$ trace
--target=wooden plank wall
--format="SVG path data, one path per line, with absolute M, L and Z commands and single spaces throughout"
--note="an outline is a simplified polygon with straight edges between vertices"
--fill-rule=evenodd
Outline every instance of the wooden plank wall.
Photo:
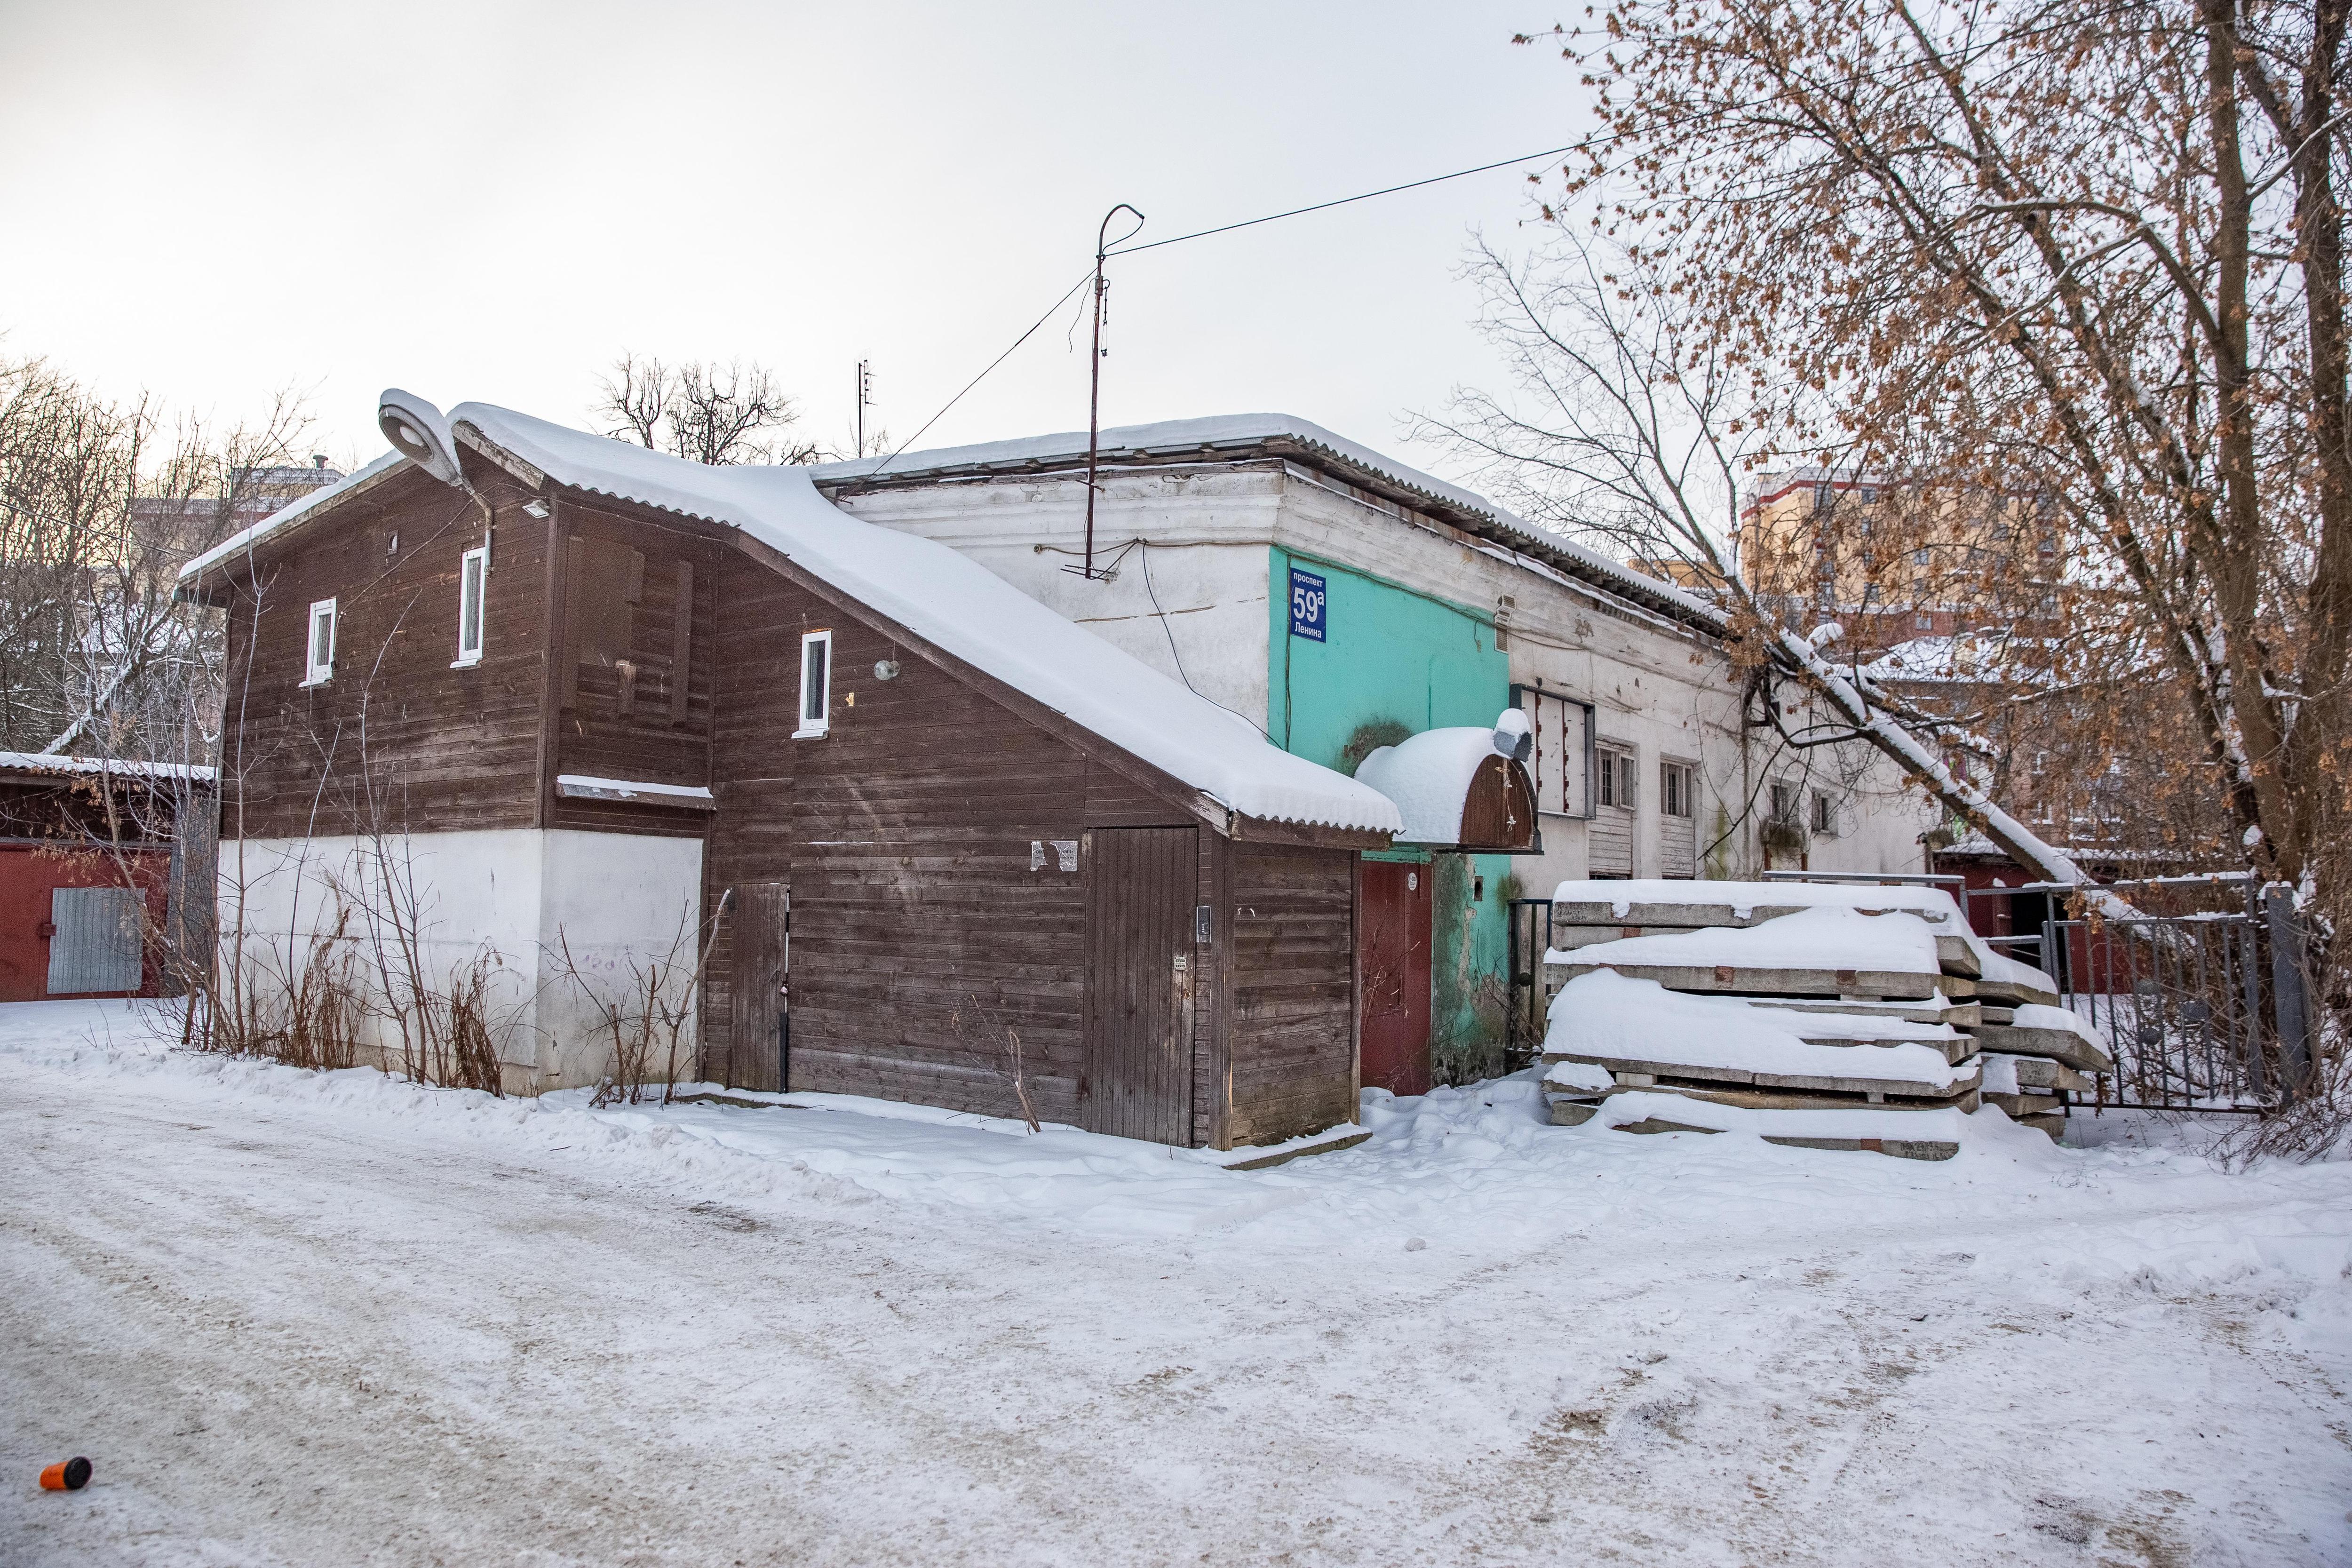
M 392 826 L 424 831 L 541 826 L 706 836 L 706 911 L 728 887 L 772 882 L 792 887 L 793 1085 L 1011 1115 L 1018 1106 L 1002 1050 L 1009 1030 L 1020 1035 L 1033 1100 L 1045 1119 L 1084 1122 L 1084 873 L 1063 871 L 1055 846 L 1096 826 L 1189 826 L 1191 815 L 851 619 L 823 598 L 692 527 L 565 502 L 544 522 L 520 512 L 528 494 L 499 473 L 468 468 L 498 510 L 482 665 L 453 671 L 459 558 L 479 537 L 479 512 L 462 496 L 418 474 L 394 479 L 263 567 L 257 622 L 250 591 L 230 605 L 230 755 L 224 787 L 224 834 L 271 837 L 356 830 L 361 721 Z M 1344 851 L 1237 846 L 1202 831 L 1197 900 L 1216 911 L 1213 942 L 1197 949 L 1192 1140 L 1203 1143 L 1266 1142 L 1346 1119 L 1353 1112 L 1351 856 Z M 626 645 L 666 680 L 645 683 L 625 716 L 604 667 L 576 670 L 573 706 L 560 704 L 568 541 L 575 534 L 625 543 L 646 557 Z M 773 1087 L 772 1044 L 752 1041 L 733 1059 L 732 931 L 721 921 L 703 996 L 704 1071 L 751 1087 Z M 716 814 L 553 798 L 557 773 L 711 786 Z M 800 633 L 826 626 L 836 632 L 830 734 L 795 742 Z M 336 679 L 302 691 L 308 604 L 332 595 L 342 605 Z M 666 683 L 681 630 L 689 645 L 683 713 Z M 680 562 L 694 567 L 688 613 L 676 603 Z M 899 664 L 895 680 L 874 676 L 882 659 Z
M 1354 857 L 1349 851 L 1244 844 L 1232 845 L 1233 1020 L 1231 1026 L 1231 1145 L 1270 1143 L 1352 1120 L 1355 1111 Z
M 1018 1113 L 1003 1051 L 1008 1028 L 1020 1036 L 1032 1097 L 1043 1118 L 1081 1121 L 1085 913 L 1082 873 L 1062 870 L 1054 842 L 1080 840 L 1095 802 L 1106 817 L 1187 823 L 1181 808 L 1149 800 L 1064 743 L 755 562 L 729 557 L 714 569 L 726 656 L 719 675 L 711 776 L 720 805 L 709 851 L 709 908 L 724 888 L 758 880 L 791 883 L 793 1087 L 908 1100 L 1001 1115 Z M 824 627 L 835 633 L 829 734 L 796 742 L 800 636 Z M 732 941 L 723 933 L 706 987 L 704 1026 L 714 1053 L 727 1049 Z M 753 1046 L 724 1069 L 756 1086 L 764 1053 Z M 874 676 L 881 660 L 898 663 L 896 679 Z
M 1086 837 L 1088 940 L 1086 986 L 1087 1062 L 1086 1124 L 1091 1131 L 1182 1145 L 1192 1141 L 1198 1054 L 1194 1025 L 1200 998 L 1192 933 L 1199 889 L 1198 827 L 1091 827 Z
M 814 609 L 830 625 L 831 613 L 780 576 L 730 552 L 721 552 L 709 574 L 715 601 L 722 606 L 713 635 L 725 644 L 713 668 L 710 784 L 719 804 L 706 848 L 704 909 L 716 911 L 727 889 L 792 881 L 793 868 L 791 805 L 795 766 L 803 752 L 788 738 L 795 726 L 799 637 Z M 737 920 L 720 919 L 704 984 L 701 1026 L 706 1075 L 741 1087 L 776 1089 L 773 1056 L 764 1041 L 747 1041 L 739 1058 L 735 1054 L 733 976 Z
M 495 506 L 496 535 L 487 591 L 484 658 L 477 668 L 455 669 L 460 556 L 481 541 L 481 511 L 464 495 L 417 472 L 390 479 L 260 566 L 258 586 L 239 586 L 226 604 L 228 665 L 221 830 L 225 838 L 348 834 L 372 825 L 389 830 L 444 831 L 533 826 L 543 680 L 545 526 L 519 510 L 526 493 L 497 472 L 476 472 L 476 481 Z M 340 602 L 334 679 L 305 690 L 309 605 L 331 596 Z M 364 757 L 377 786 L 375 808 L 360 785 Z

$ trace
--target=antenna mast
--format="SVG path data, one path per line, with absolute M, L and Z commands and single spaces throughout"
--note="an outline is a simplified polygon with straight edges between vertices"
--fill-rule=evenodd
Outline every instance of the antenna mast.
M 872 384 L 870 360 L 861 359 L 856 364 L 856 455 L 861 458 L 866 455 L 865 420 L 866 408 L 872 405 Z
M 1101 344 L 1107 282 L 1104 272 L 1108 224 L 1120 210 L 1131 214 L 1137 220 L 1136 228 L 1122 237 L 1122 243 L 1133 237 L 1146 221 L 1143 214 L 1123 202 L 1108 211 L 1099 227 L 1092 283 L 1093 334 L 1090 370 L 1089 440 L 1087 461 L 1084 565 L 1080 574 L 1091 581 L 1097 576 L 1094 564 L 1095 512 L 1098 460 L 1100 362 L 1105 353 Z

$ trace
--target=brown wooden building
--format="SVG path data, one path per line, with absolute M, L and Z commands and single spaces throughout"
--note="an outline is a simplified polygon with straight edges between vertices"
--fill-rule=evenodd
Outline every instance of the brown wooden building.
M 541 966 L 507 1060 L 516 1086 L 592 1081 L 602 1069 L 590 1009 L 554 1005 L 549 953 L 592 948 L 611 973 L 677 950 L 682 890 L 692 932 L 713 938 L 698 1014 L 702 1072 L 733 1085 L 858 1094 L 1015 1115 L 1017 1073 L 1041 1117 L 1111 1133 L 1216 1149 L 1276 1142 L 1351 1120 L 1357 1093 L 1357 850 L 1386 847 L 1402 821 L 1377 791 L 1275 748 L 1251 726 L 1062 619 L 948 547 L 848 518 L 793 468 L 711 468 L 474 404 L 452 414 L 388 393 L 384 427 L 408 455 L 379 460 L 191 565 L 183 588 L 228 610 L 232 699 L 223 771 L 224 925 L 261 920 L 230 900 L 231 863 L 300 865 L 394 835 L 431 884 L 453 952 L 487 941 L 516 972 Z M 259 899 L 271 921 L 306 905 L 282 889 Z

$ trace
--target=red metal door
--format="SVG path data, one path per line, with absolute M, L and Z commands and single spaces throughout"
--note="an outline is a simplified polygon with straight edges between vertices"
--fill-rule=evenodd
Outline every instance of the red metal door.
M 1359 937 L 1362 968 L 1360 1040 L 1362 1085 L 1408 1096 L 1424 1093 L 1430 1089 L 1432 879 L 1427 866 L 1366 860 L 1361 865 L 1361 916 Z

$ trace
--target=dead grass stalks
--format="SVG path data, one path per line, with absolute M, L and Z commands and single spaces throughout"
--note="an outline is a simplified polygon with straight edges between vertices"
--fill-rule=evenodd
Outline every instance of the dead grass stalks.
M 703 930 L 698 931 L 690 910 L 681 912 L 678 928 L 667 951 L 656 959 L 628 956 L 625 969 L 608 981 L 583 966 L 570 948 L 567 932 L 560 929 L 553 954 L 559 976 L 571 982 L 596 1010 L 610 1064 L 591 1101 L 593 1107 L 644 1103 L 656 1083 L 660 1086 L 659 1103 L 668 1104 L 679 1079 L 681 1057 L 687 1054 L 689 1026 L 697 1016 L 701 984 L 723 913 L 733 899 L 730 889 Z

